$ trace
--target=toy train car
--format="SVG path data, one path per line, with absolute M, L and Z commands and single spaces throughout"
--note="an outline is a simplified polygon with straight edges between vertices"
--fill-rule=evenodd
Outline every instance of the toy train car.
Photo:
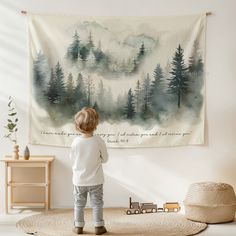
M 180 210 L 180 206 L 178 202 L 166 202 L 163 206 L 163 210 L 166 212 L 172 212 L 170 211 L 174 212 L 178 212 Z
M 170 212 L 176 212 L 180 210 L 180 207 L 178 202 L 168 202 L 163 205 L 163 208 L 158 208 L 156 204 L 150 203 L 146 203 L 132 202 L 131 196 L 129 199 L 129 209 L 126 209 L 126 214 L 129 215 L 133 214 L 150 213 L 154 213 L 159 211 Z

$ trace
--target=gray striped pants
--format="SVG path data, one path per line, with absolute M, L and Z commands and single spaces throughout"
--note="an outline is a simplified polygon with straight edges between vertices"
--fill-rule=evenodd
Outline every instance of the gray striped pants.
M 74 198 L 74 223 L 75 227 L 84 227 L 85 223 L 84 218 L 84 209 L 86 205 L 87 199 L 87 194 L 89 193 L 90 198 L 90 202 L 93 209 L 93 215 L 94 225 L 95 227 L 104 226 L 103 213 L 103 185 L 101 184 L 102 185 L 88 186 L 74 186 L 74 192 L 73 190 Z

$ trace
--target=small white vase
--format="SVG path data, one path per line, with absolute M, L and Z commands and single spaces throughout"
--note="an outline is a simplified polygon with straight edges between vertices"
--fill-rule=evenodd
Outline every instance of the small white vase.
M 18 160 L 19 158 L 19 145 L 15 144 L 13 148 L 13 156 L 12 154 L 13 158 L 13 159 Z

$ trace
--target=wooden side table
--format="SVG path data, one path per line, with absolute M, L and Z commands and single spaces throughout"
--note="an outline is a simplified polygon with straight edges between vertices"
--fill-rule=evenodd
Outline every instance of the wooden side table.
M 50 183 L 51 175 L 51 164 L 54 160 L 54 156 L 31 156 L 29 160 L 20 159 L 15 161 L 11 156 L 7 156 L 0 161 L 5 162 L 5 191 L 6 197 L 5 201 L 6 207 L 6 213 L 8 213 L 9 203 L 11 208 L 19 206 L 28 207 L 42 207 L 46 210 L 50 209 L 50 195 L 51 181 Z M 26 199 L 19 201 L 15 200 L 14 188 L 21 188 L 27 189 L 27 193 L 24 195 L 31 196 L 33 193 L 33 188 L 44 189 L 44 201 L 40 202 L 34 201 L 30 202 Z M 14 176 L 16 172 L 20 173 L 20 177 Z M 10 201 L 8 200 L 10 196 Z

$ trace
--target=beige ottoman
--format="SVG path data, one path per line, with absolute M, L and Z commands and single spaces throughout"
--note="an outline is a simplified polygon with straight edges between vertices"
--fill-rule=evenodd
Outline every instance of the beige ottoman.
M 228 184 L 224 183 L 204 182 L 196 183 L 190 185 L 186 198 L 184 199 L 185 213 L 186 218 L 195 221 L 207 223 L 220 223 L 233 221 L 235 217 L 236 203 L 236 197 L 233 188 Z

